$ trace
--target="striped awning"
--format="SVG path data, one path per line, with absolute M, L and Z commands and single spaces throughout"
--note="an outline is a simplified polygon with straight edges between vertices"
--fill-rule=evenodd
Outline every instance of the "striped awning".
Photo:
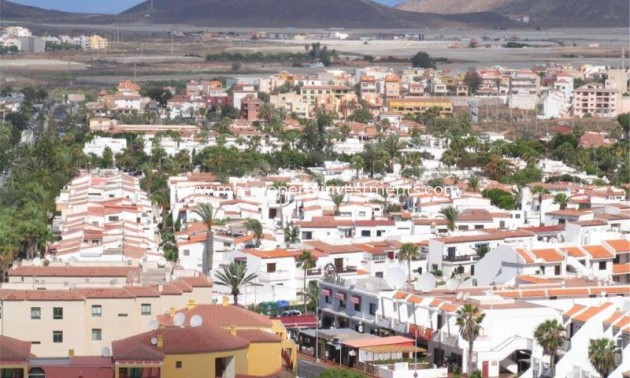
M 352 297 L 351 295 L 351 300 L 350 298 L 351 303 L 356 304 L 360 304 L 361 302 L 361 298 L 358 296 L 353 295 Z
M 321 294 L 325 296 L 329 296 L 331 295 L 331 291 L 328 289 L 321 289 Z
M 346 294 L 344 293 L 336 293 L 335 297 L 340 300 L 343 301 L 345 301 L 346 297 Z

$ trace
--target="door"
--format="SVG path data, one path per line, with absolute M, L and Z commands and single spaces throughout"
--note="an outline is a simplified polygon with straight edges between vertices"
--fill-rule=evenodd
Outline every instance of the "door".
M 339 272 L 343 271 L 343 258 L 335 258 L 334 260 L 334 264 L 337 272 Z
M 482 366 L 482 377 L 484 378 L 488 378 L 489 376 L 489 362 L 487 361 L 483 361 Z

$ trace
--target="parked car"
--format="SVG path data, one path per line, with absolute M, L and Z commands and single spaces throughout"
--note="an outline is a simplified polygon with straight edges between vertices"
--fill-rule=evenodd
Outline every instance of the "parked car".
M 287 310 L 281 313 L 282 318 L 283 317 L 292 316 L 298 316 L 302 315 L 301 311 L 297 310 Z

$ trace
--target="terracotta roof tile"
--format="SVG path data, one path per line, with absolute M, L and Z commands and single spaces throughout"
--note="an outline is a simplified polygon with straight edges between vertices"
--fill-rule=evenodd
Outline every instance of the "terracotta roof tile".
M 579 305 L 575 304 L 577 305 L 573 305 L 570 309 L 563 313 L 563 316 L 569 317 L 573 317 L 573 316 L 582 311 L 587 307 L 585 306 Z
M 614 258 L 614 254 L 602 246 L 600 245 L 592 245 L 590 246 L 583 246 L 582 249 L 586 251 L 591 257 L 593 259 L 610 259 Z
M 204 324 L 210 324 L 221 327 L 237 326 L 238 327 L 272 327 L 272 322 L 268 317 L 252 312 L 240 307 L 231 305 L 225 306 L 221 305 L 199 304 L 192 309 L 180 309 L 176 313 L 184 313 L 188 320 L 195 315 L 200 315 L 204 321 Z M 168 314 L 158 316 L 158 321 L 162 324 L 171 325 L 173 320 Z
M 554 249 L 548 248 L 550 249 L 538 249 L 530 251 L 537 257 L 535 258 L 538 258 L 543 260 L 546 262 L 556 262 L 563 261 L 563 256 Z
M 621 275 L 630 274 L 630 263 L 626 263 L 624 264 L 613 264 L 613 274 L 616 275 Z
M 250 342 L 257 343 L 278 343 L 282 341 L 281 337 L 275 334 L 261 330 L 257 329 L 253 329 L 249 330 L 237 330 L 236 335 L 241 338 Z
M 31 342 L 23 341 L 5 336 L 0 335 L 0 363 L 9 361 L 14 362 L 27 362 L 31 356 L 30 349 L 31 351 Z
M 394 293 L 393 298 L 394 299 L 406 299 L 409 294 L 409 293 L 402 291 L 398 291 Z
M 19 266 L 9 270 L 8 275 L 11 276 L 26 276 L 49 277 L 126 277 L 131 273 L 139 273 L 140 269 L 139 267 L 108 267 L 86 266 L 42 266 L 38 267 L 32 266 Z
M 622 239 L 616 239 L 614 240 L 606 240 L 605 243 L 609 245 L 612 249 L 616 251 L 617 254 L 626 253 L 630 253 L 630 240 Z
M 576 247 L 564 247 L 559 249 L 565 252 L 570 256 L 577 258 L 580 258 L 585 256 L 585 254 L 580 248 Z
M 598 307 L 590 307 L 587 309 L 577 314 L 576 316 L 572 317 L 572 319 L 577 321 L 584 322 L 588 321 L 589 319 L 598 314 L 602 311 L 608 307 L 612 305 L 613 304 L 609 302 L 605 302 L 605 303 Z

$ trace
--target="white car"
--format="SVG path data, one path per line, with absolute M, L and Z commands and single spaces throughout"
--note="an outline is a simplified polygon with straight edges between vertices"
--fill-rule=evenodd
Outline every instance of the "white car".
M 297 310 L 288 310 L 283 312 L 282 312 L 281 316 L 283 317 L 294 316 L 298 316 L 302 315 L 301 311 Z

